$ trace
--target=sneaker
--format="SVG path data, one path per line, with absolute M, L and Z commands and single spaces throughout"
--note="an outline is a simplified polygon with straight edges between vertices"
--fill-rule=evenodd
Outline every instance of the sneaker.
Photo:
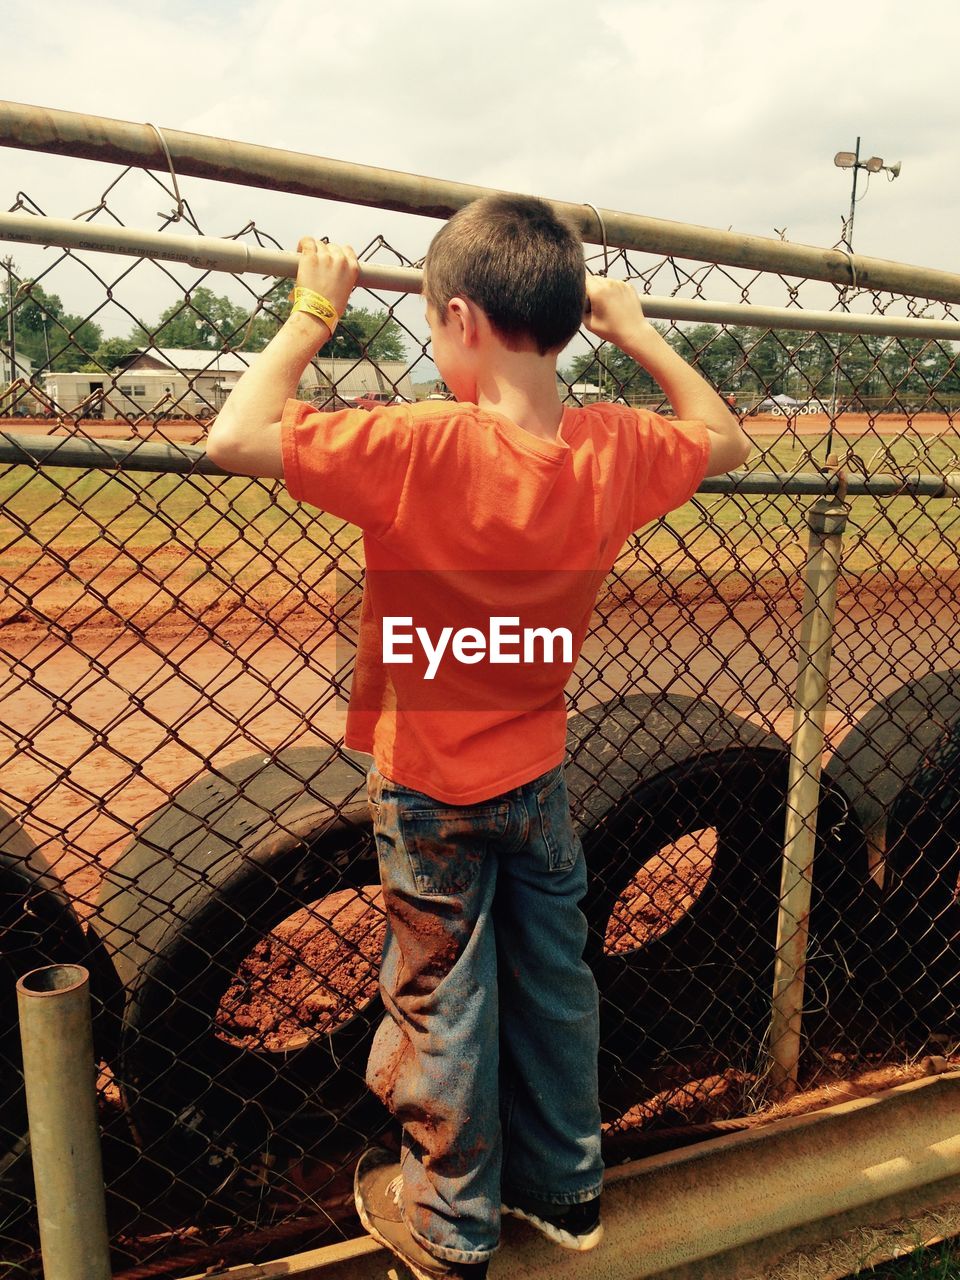
M 431 1254 L 419 1244 L 410 1231 L 401 1213 L 403 1185 L 401 1169 L 392 1154 L 384 1150 L 372 1148 L 364 1152 L 357 1165 L 354 1183 L 354 1195 L 357 1211 L 364 1227 L 371 1236 L 395 1255 L 418 1280 L 486 1280 L 489 1262 L 469 1263 L 447 1261 Z
M 567 1205 L 552 1205 L 546 1202 L 527 1201 L 523 1203 L 503 1203 L 500 1209 L 503 1213 L 526 1220 L 553 1242 L 565 1248 L 583 1252 L 593 1249 L 602 1241 L 603 1227 L 600 1217 L 600 1196 L 588 1201 Z

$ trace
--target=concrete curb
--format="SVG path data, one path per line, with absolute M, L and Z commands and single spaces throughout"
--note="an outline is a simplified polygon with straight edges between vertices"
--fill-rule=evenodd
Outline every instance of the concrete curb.
M 604 1186 L 605 1241 L 596 1251 L 581 1255 L 555 1248 L 525 1224 L 511 1220 L 504 1222 L 503 1247 L 490 1266 L 490 1280 L 717 1280 L 744 1280 L 765 1275 L 789 1251 L 833 1240 L 856 1227 L 881 1223 L 960 1197 L 960 1075 L 959 1071 L 909 1082 L 873 1096 L 844 1103 L 608 1170 Z M 203 1280 L 274 1280 L 281 1276 L 311 1280 L 391 1280 L 404 1274 L 391 1257 L 366 1237 L 263 1264 L 239 1266 L 207 1276 Z

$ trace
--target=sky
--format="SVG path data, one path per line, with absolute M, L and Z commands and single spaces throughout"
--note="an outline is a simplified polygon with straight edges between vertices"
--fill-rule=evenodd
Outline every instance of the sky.
M 1 94 L 10 101 L 123 119 L 681 221 L 827 246 L 838 242 L 850 199 L 850 172 L 834 167 L 833 156 L 862 137 L 861 154 L 903 164 L 900 178 L 874 175 L 857 206 L 854 242 L 859 253 L 960 272 L 956 209 L 960 206 L 955 79 L 960 10 L 954 0 L 833 0 L 594 0 L 488 0 L 484 5 L 418 0 L 331 4 L 321 0 L 173 0 L 161 6 L 86 0 L 81 9 L 66 0 L 4 0 L 5 58 Z M 421 255 L 438 223 L 426 219 L 185 178 L 182 191 L 207 235 L 232 234 L 252 218 L 290 250 L 305 230 L 362 246 L 381 233 L 411 258 Z M 119 170 L 112 166 L 0 147 L 0 208 L 8 209 L 22 190 L 50 216 L 71 217 L 93 205 Z M 138 176 L 121 183 L 112 197 L 126 222 L 153 230 L 172 202 L 157 185 Z M 103 301 L 103 286 L 71 264 L 61 264 L 48 281 L 72 311 Z M 125 305 L 148 314 L 170 301 L 170 281 L 154 269 L 135 273 L 120 289 Z M 50 252 L 0 245 L 24 274 L 39 273 Z M 107 307 L 100 316 L 105 332 L 127 332 L 129 318 Z M 416 328 L 421 305 L 411 299 L 403 315 Z

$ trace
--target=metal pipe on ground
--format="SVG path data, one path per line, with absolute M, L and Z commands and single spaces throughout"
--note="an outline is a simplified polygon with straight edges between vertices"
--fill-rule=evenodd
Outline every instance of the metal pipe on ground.
M 843 481 L 841 495 L 818 499 L 808 513 L 809 540 L 803 604 L 788 782 L 769 1050 L 769 1082 L 774 1096 L 788 1096 L 797 1086 L 810 904 L 833 635 L 843 534 L 849 511 L 843 500 L 847 487 Z
M 80 965 L 52 965 L 30 971 L 16 982 L 25 1090 L 44 1276 L 44 1280 L 110 1280 L 111 1275 L 96 1097 L 96 1072 L 93 1048 L 88 971 Z
M 155 170 L 262 188 L 444 219 L 493 189 L 169 129 L 156 126 L 0 100 L 0 145 Z M 604 209 L 596 211 L 589 205 L 551 200 L 552 205 L 574 222 L 585 242 L 772 272 L 872 290 L 883 290 L 950 302 L 960 301 L 960 275 L 850 254 L 845 252 Z
M 828 1241 L 857 1226 L 883 1223 L 960 1194 L 960 1071 L 910 1082 L 873 1096 L 834 1106 L 608 1170 L 604 1190 L 605 1242 L 588 1254 L 571 1253 L 546 1242 L 533 1228 L 508 1218 L 503 1225 L 503 1247 L 490 1264 L 490 1280 L 714 1280 L 748 1280 L 767 1273 L 787 1254 Z M 281 1259 L 197 1276 L 189 1280 L 273 1280 L 282 1276 L 308 1280 L 384 1280 L 397 1270 L 394 1259 L 367 1237 Z
M 294 279 L 299 259 L 296 253 L 252 247 L 234 240 L 118 227 L 99 227 L 88 223 L 19 214 L 0 214 L 0 240 L 62 247 L 181 263 L 200 269 Z M 683 322 L 729 324 L 761 329 L 861 334 L 960 341 L 960 323 L 951 320 L 792 309 L 643 295 L 644 313 L 651 319 Z M 360 269 L 359 284 L 368 289 L 414 294 L 422 292 L 422 270 L 363 262 Z

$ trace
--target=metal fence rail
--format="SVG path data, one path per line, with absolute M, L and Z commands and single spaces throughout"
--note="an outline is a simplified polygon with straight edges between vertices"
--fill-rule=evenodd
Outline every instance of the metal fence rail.
M 444 218 L 492 189 L 189 133 L 143 124 L 0 101 L 0 144 L 168 173 L 209 179 L 433 217 Z M 842 249 L 808 246 L 575 204 L 552 200 L 556 208 L 574 221 L 586 243 L 807 278 L 952 302 L 960 301 L 960 277 L 949 273 L 851 254 Z
M 103 252 L 181 263 L 210 271 L 296 277 L 298 255 L 255 248 L 232 241 L 202 236 L 177 236 L 126 228 L 102 228 L 44 217 L 0 214 L 0 240 Z M 891 337 L 960 339 L 960 323 L 913 316 L 864 315 L 840 311 L 809 311 L 645 295 L 644 312 L 651 319 L 745 325 L 753 328 L 838 333 L 876 334 Z M 422 292 L 422 270 L 362 263 L 358 279 L 360 287 L 410 293 Z
M 343 716 L 363 570 L 359 530 L 294 504 L 278 485 L 222 474 L 204 458 L 201 441 L 231 382 L 283 318 L 291 257 L 259 227 L 255 190 L 230 263 L 168 261 L 139 228 L 114 260 L 77 246 L 117 227 L 159 179 L 135 164 L 111 175 L 107 191 L 69 191 L 58 217 L 87 203 L 69 241 L 22 191 L 0 229 L 27 223 L 53 247 L 0 275 L 1 360 L 11 374 L 0 388 L 0 742 L 0 1088 L 0 1261 L 38 1269 L 13 999 L 15 977 L 50 960 L 91 967 L 109 1217 L 116 1275 L 174 1276 L 355 1234 L 349 1176 L 357 1149 L 390 1124 L 361 1081 L 376 1000 L 382 918 L 361 758 L 342 748 Z M 589 265 L 632 279 L 642 294 L 679 307 L 664 332 L 736 406 L 756 447 L 743 473 L 707 481 L 688 506 L 631 537 L 604 587 L 570 689 L 568 788 L 590 867 L 590 955 L 603 997 L 602 1089 L 608 1159 L 676 1146 L 762 1111 L 793 1084 L 808 1092 L 883 1069 L 895 1080 L 929 1052 L 950 1058 L 956 1048 L 960 861 L 960 455 L 953 277 L 857 259 L 854 290 L 847 255 L 764 241 L 745 266 L 725 233 L 708 233 L 714 258 L 682 262 L 701 242 L 674 226 L 673 257 L 659 252 L 644 218 L 618 223 L 604 212 L 608 242 Z M 320 353 L 301 394 L 328 408 L 361 393 L 427 392 L 436 380 L 418 304 L 406 296 L 422 246 L 371 242 L 343 350 Z M 0 141 L 168 169 L 151 128 L 94 122 L 0 104 Z M 663 407 L 655 387 L 608 346 L 579 341 L 561 363 L 570 400 L 600 395 Z M 223 178 L 256 186 L 290 160 L 234 145 Z M 175 212 L 202 238 L 184 195 L 196 138 L 163 131 L 180 182 Z M 803 601 L 804 584 L 825 571 L 820 536 L 840 541 L 840 576 Z M 421 179 L 417 207 L 443 213 L 445 194 Z M 819 500 L 843 511 L 845 529 L 817 529 Z M 798 668 L 829 678 L 829 695 L 798 683 Z M 328 168 L 328 195 L 360 198 Z M 321 179 L 301 157 L 293 191 Z M 817 803 L 801 812 L 795 787 L 805 779 Z M 857 329 L 829 337 L 822 313 Z

